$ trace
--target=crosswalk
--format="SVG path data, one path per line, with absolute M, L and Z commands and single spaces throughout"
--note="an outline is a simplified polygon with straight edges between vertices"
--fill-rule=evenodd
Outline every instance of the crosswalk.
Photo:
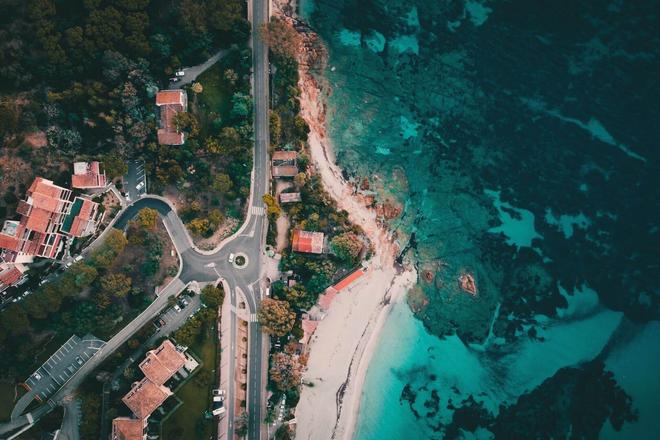
M 250 210 L 251 214 L 253 215 L 257 215 L 261 216 L 265 215 L 265 208 L 261 206 L 252 206 Z
M 253 313 L 249 315 L 249 322 L 258 322 L 257 314 Z

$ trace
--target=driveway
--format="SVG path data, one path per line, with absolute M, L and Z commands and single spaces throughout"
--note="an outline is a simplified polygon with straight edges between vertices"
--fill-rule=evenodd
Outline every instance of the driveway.
M 169 89 L 179 89 L 188 84 L 192 83 L 196 78 L 213 65 L 228 53 L 228 50 L 220 50 L 203 63 L 198 65 L 181 69 L 186 74 L 182 77 L 178 77 L 181 79 L 177 82 L 169 82 Z

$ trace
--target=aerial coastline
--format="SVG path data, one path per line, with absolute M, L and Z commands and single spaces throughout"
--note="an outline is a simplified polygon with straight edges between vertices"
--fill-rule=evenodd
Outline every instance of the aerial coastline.
M 326 135 L 326 107 L 324 99 L 330 91 L 308 68 L 319 60 L 311 59 L 323 55 L 309 50 L 315 45 L 309 44 L 301 51 L 299 64 L 300 114 L 309 126 L 308 143 L 310 158 L 327 191 L 336 202 L 338 208 L 349 212 L 349 220 L 363 229 L 373 245 L 374 253 L 368 262 L 365 278 L 335 299 L 327 317 L 318 325 L 310 346 L 310 354 L 300 399 L 296 412 L 296 438 L 352 438 L 357 421 L 362 389 L 369 362 L 379 341 L 380 332 L 393 304 L 404 299 L 407 291 L 416 282 L 417 274 L 411 265 L 398 265 L 395 260 L 401 249 L 388 227 L 379 220 L 377 209 L 370 207 L 370 200 L 358 194 L 354 185 L 344 179 L 341 170 L 335 162 L 331 139 Z M 282 11 L 296 10 L 293 2 L 276 2 L 275 15 L 288 21 L 299 20 L 297 16 L 289 17 Z M 317 36 L 309 31 L 302 34 L 305 39 L 317 41 Z

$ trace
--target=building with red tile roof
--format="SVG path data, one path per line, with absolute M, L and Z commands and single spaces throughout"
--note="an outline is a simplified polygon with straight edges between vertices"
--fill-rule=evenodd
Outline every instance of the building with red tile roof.
M 74 163 L 74 172 L 72 176 L 72 188 L 85 189 L 102 188 L 107 185 L 107 179 L 105 173 L 100 171 L 100 164 L 97 160 L 92 162 L 78 162 Z
M 148 418 L 150 414 L 163 404 L 168 397 L 173 395 L 169 388 L 163 385 L 158 385 L 145 377 L 140 382 L 136 382 L 128 393 L 121 399 L 137 418 L 144 419 Z
M 300 202 L 301 200 L 301 195 L 298 191 L 293 193 L 281 193 L 279 197 L 281 203 L 289 203 Z
M 112 431 L 110 440 L 142 440 L 146 439 L 146 433 L 147 419 L 135 419 L 127 417 L 118 417 L 112 420 Z
M 332 302 L 337 294 L 337 291 L 329 287 L 323 294 L 319 295 L 318 304 L 321 310 L 325 311 L 329 310 L 330 306 L 331 306 Z
M 298 173 L 297 158 L 297 153 L 294 151 L 277 151 L 273 153 L 271 160 L 272 167 L 271 168 L 271 173 L 274 178 L 289 177 L 294 177 Z
M 100 211 L 100 205 L 86 198 L 80 197 L 76 197 L 72 205 L 70 213 L 68 214 L 60 228 L 61 232 L 73 237 L 81 237 L 93 234 L 102 218 L 103 215 Z
M 364 270 L 358 269 L 353 272 L 331 287 L 335 290 L 335 291 L 339 293 L 365 274 Z
M 321 232 L 313 232 L 301 230 L 294 230 L 292 236 L 292 250 L 298 252 L 321 254 L 324 248 L 324 234 Z
M 303 318 L 301 322 L 301 326 L 303 331 L 303 337 L 299 341 L 303 348 L 302 352 L 306 351 L 307 346 L 312 336 L 319 324 L 319 321 L 311 320 L 307 318 Z
M 181 90 L 164 90 L 158 92 L 156 96 L 156 104 L 160 110 L 160 126 L 157 133 L 158 137 L 158 142 L 163 145 L 183 145 L 185 141 L 185 133 L 177 131 L 174 120 L 177 113 L 187 111 L 187 95 L 185 91 Z
M 145 359 L 138 365 L 147 378 L 157 385 L 162 385 L 186 364 L 186 358 L 184 354 L 177 350 L 173 343 L 169 340 L 165 340 L 158 348 L 147 352 Z
M 26 199 L 19 202 L 16 212 L 22 216 L 20 221 L 6 221 L 0 234 L 0 248 L 5 250 L 2 257 L 6 261 L 18 261 L 21 255 L 36 256 L 47 258 L 55 258 L 62 248 L 62 235 L 57 232 L 71 208 L 71 191 L 56 185 L 48 179 L 37 177 L 26 192 Z
M 5 263 L 0 263 L 0 292 L 2 292 L 12 285 L 16 283 L 22 279 L 27 268 L 23 264 Z

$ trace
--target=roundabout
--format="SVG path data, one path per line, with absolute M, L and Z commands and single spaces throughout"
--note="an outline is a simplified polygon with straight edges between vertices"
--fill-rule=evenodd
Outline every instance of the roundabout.
M 237 253 L 232 264 L 235 268 L 239 269 L 243 269 L 248 266 L 249 260 L 246 254 L 242 253 Z

